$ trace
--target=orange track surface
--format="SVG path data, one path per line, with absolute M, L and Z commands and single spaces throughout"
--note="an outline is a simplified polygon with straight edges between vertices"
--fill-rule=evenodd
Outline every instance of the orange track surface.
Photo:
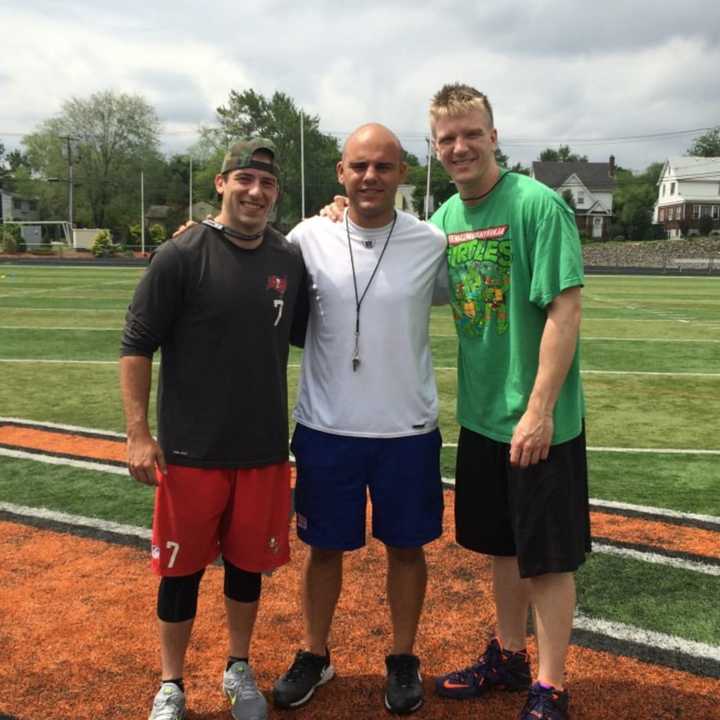
M 146 717 L 158 677 L 158 649 L 154 613 L 157 580 L 150 572 L 146 552 L 3 521 L 0 525 L 0 685 L 0 711 L 24 720 L 141 720 Z M 416 718 L 515 719 L 524 698 L 514 695 L 464 702 L 441 700 L 433 695 L 430 676 L 465 664 L 493 628 L 487 561 L 455 546 L 448 526 L 442 539 L 429 546 L 430 583 L 417 649 L 424 666 L 427 702 Z M 332 650 L 338 677 L 321 689 L 308 707 L 292 712 L 270 712 L 270 718 L 365 719 L 389 717 L 382 707 L 384 653 L 388 651 L 389 624 L 384 589 L 384 551 L 374 540 L 369 547 L 347 556 L 345 584 L 333 629 Z M 568 678 L 574 720 L 720 719 L 720 682 L 606 653 L 571 647 Z M 191 720 L 230 718 L 219 689 L 226 650 L 222 598 L 222 569 L 210 566 L 202 585 L 199 613 L 185 675 Z M 252 654 L 261 688 L 265 691 L 286 668 L 302 638 L 298 599 L 299 571 L 306 549 L 293 539 L 294 561 L 266 581 Z
M 22 720 L 145 720 L 158 679 L 159 653 L 154 614 L 157 579 L 150 573 L 147 554 L 139 550 L 0 521 L 0 711 Z M 432 719 L 514 720 L 524 700 L 519 694 L 464 702 L 442 700 L 433 696 L 431 675 L 464 665 L 476 654 L 492 631 L 493 618 L 487 560 L 462 550 L 452 542 L 452 492 L 446 492 L 446 529 L 442 538 L 428 547 L 430 582 L 417 648 L 426 678 L 426 704 L 414 717 Z M 345 585 L 334 623 L 331 645 L 338 677 L 319 691 L 311 703 L 298 711 L 270 712 L 270 718 L 359 720 L 390 717 L 382 707 L 384 656 L 389 647 L 389 621 L 384 589 L 385 562 L 383 548 L 375 541 L 346 558 Z M 602 652 L 572 646 L 567 667 L 573 720 L 720 720 L 720 682 Z M 199 612 L 185 675 L 191 720 L 217 720 L 231 717 L 219 689 L 226 651 L 221 568 L 210 566 L 203 582 Z M 298 598 L 299 572 L 306 549 L 292 536 L 293 561 L 266 581 L 252 653 L 260 687 L 265 691 L 286 668 L 301 641 L 302 632 Z M 592 513 L 595 536 L 720 558 L 718 533 L 603 513 Z M 75 434 L 6 425 L 0 427 L 0 443 L 34 450 L 65 453 L 94 460 L 124 460 L 125 442 L 90 438 Z

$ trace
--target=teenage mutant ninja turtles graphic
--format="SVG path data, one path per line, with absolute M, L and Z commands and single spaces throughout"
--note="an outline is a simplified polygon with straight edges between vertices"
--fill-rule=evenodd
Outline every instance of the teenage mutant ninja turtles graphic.
M 448 256 L 452 294 L 451 305 L 459 334 L 467 336 L 478 336 L 493 328 L 497 334 L 505 334 L 509 326 L 507 300 L 510 287 L 511 243 L 506 236 L 507 226 L 498 227 L 448 236 L 450 246 Z

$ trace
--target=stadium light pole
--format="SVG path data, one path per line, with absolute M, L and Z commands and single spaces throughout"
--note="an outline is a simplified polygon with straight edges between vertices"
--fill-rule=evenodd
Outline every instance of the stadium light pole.
M 430 194 L 431 172 L 431 164 L 432 160 L 431 147 L 431 141 L 430 137 L 426 137 L 427 147 L 427 176 L 426 183 L 425 206 L 425 220 L 427 220 L 430 213 Z
M 304 220 L 306 216 L 305 210 L 306 206 L 305 199 L 305 179 L 304 156 L 304 126 L 303 113 L 301 109 L 300 114 L 300 157 L 301 179 L 301 216 Z
M 189 195 L 188 216 L 188 220 L 192 221 L 193 189 L 193 159 L 191 154 L 189 157 Z

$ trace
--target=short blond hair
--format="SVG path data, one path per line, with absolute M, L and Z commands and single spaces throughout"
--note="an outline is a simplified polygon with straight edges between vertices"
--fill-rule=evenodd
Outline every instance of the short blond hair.
M 458 83 L 444 85 L 433 97 L 429 110 L 431 125 L 441 117 L 462 115 L 474 110 L 483 109 L 487 113 L 491 127 L 495 127 L 492 107 L 486 95 L 469 85 Z

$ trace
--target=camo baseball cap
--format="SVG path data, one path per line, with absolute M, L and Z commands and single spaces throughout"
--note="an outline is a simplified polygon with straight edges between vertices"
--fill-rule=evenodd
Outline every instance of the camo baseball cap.
M 222 166 L 221 174 L 234 170 L 248 168 L 253 168 L 267 171 L 279 178 L 280 169 L 276 161 L 276 150 L 274 145 L 269 139 L 258 137 L 244 138 L 233 144 L 225 155 Z M 252 156 L 260 150 L 269 153 L 272 157 L 272 161 L 254 160 Z

